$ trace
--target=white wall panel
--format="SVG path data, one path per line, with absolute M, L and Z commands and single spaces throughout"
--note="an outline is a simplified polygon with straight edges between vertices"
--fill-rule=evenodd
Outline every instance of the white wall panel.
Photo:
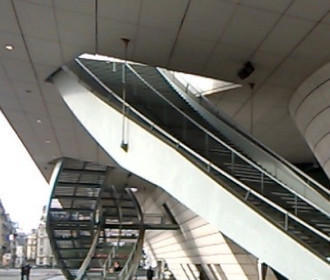
M 144 211 L 149 212 L 157 210 L 161 212 L 162 204 L 165 203 L 170 207 L 171 211 L 175 218 L 179 223 L 181 230 L 173 231 L 149 231 L 146 235 L 146 246 L 154 253 L 156 258 L 161 260 L 165 259 L 171 270 L 175 275 L 177 279 L 187 279 L 194 280 L 199 274 L 195 264 L 203 264 L 204 271 L 208 276 L 210 280 L 233 279 L 248 280 L 258 279 L 257 263 L 257 259 L 223 235 L 214 227 L 201 218 L 160 189 L 152 188 L 148 188 L 143 192 L 139 192 L 138 196 L 142 204 Z M 275 279 L 271 274 L 267 279 Z

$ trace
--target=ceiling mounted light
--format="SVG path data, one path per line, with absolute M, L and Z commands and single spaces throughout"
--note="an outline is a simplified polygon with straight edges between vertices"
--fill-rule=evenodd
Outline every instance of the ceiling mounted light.
M 49 140 L 45 140 L 46 145 L 47 144 L 50 144 L 52 142 Z
M 43 122 L 39 119 L 38 119 L 35 121 L 39 124 L 41 124 Z
M 6 44 L 5 47 L 5 49 L 9 51 L 13 51 L 14 50 L 14 46 L 10 44 Z

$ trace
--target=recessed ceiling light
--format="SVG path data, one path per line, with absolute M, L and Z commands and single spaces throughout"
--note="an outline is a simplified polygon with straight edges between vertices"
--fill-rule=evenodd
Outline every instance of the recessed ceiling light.
M 10 44 L 6 44 L 5 47 L 5 49 L 9 51 L 13 51 L 14 50 L 14 46 Z
M 52 142 L 49 140 L 45 140 L 45 144 L 46 143 L 48 144 Z
M 43 122 L 39 119 L 38 119 L 35 121 L 39 124 L 41 124 Z

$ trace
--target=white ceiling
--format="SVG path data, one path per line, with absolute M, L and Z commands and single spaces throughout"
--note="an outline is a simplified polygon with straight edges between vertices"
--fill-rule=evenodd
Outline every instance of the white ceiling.
M 243 84 L 256 83 L 252 91 L 248 86 L 210 97 L 216 104 L 261 140 L 293 162 L 312 161 L 312 156 L 289 117 L 288 102 L 293 91 L 306 77 L 330 59 L 330 0 L 190 0 L 97 0 L 0 0 L 0 100 L 1 108 L 45 176 L 49 176 L 49 162 L 57 157 L 66 156 L 105 163 L 109 160 L 74 119 L 64 105 L 53 86 L 45 82 L 45 78 L 60 66 L 82 53 L 87 52 L 119 57 L 124 57 L 124 47 L 121 38 L 130 38 L 129 59 L 149 64 L 241 83 L 237 76 L 238 71 L 246 61 L 251 60 L 257 69 Z M 4 49 L 6 44 L 14 44 L 15 50 L 10 52 Z

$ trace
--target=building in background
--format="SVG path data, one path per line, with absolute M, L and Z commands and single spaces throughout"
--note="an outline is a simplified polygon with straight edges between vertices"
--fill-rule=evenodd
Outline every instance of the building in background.
M 6 212 L 0 199 L 0 265 L 6 265 L 7 261 L 3 262 L 3 258 L 6 254 L 6 259 L 8 259 L 8 254 L 10 253 L 11 249 L 10 244 L 11 246 L 10 239 L 9 240 L 10 234 L 15 233 L 15 229 L 13 224 L 9 216 Z
M 10 221 L 9 216 L 5 211 L 0 200 L 0 248 L 1 266 L 19 267 L 26 262 L 40 266 L 53 267 L 55 263 L 46 229 L 46 207 L 43 207 L 40 223 L 37 229 L 33 229 L 30 234 L 17 231 L 15 224 Z
M 27 234 L 23 232 L 18 232 L 16 235 L 16 254 L 15 267 L 20 267 L 25 263 L 26 259 L 26 250 Z
M 37 232 L 37 236 L 36 259 L 36 265 L 40 266 L 53 267 L 55 264 L 54 258 L 50 244 L 48 236 L 46 230 L 46 207 L 43 207 L 42 215 L 40 224 L 39 225 Z
M 36 260 L 37 246 L 37 230 L 33 228 L 30 234 L 28 234 L 26 244 L 26 258 L 27 262 L 35 264 Z

